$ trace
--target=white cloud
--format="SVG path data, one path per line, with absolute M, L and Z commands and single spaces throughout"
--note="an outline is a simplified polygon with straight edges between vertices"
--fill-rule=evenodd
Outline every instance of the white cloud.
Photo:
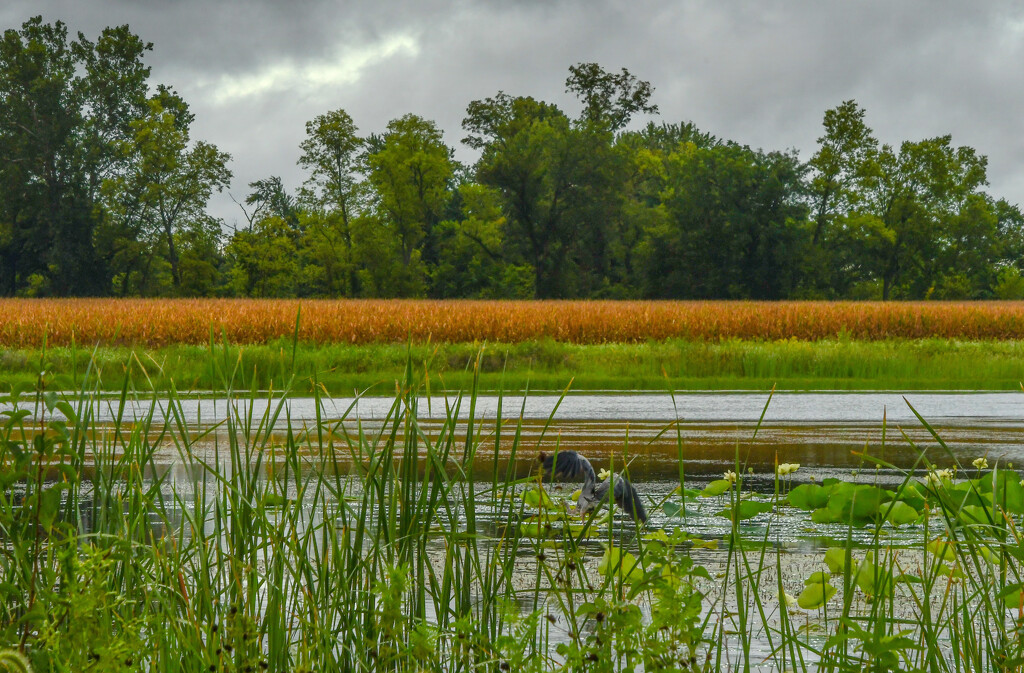
M 308 95 L 321 89 L 357 82 L 368 68 L 396 56 L 415 57 L 419 52 L 418 42 L 412 35 L 400 34 L 387 37 L 373 44 L 355 48 L 339 49 L 334 58 L 300 63 L 285 61 L 273 64 L 258 71 L 236 75 L 222 75 L 218 78 L 198 81 L 197 88 L 213 105 L 225 105 L 241 99 L 286 91 L 295 91 Z

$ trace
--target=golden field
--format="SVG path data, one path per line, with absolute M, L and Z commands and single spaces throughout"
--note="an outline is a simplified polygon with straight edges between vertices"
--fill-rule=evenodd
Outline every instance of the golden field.
M 1024 339 L 1024 302 L 812 302 L 632 301 L 308 300 L 193 299 L 0 299 L 0 346 L 11 348 L 39 347 L 45 336 L 50 345 L 120 344 L 154 346 L 208 343 L 212 332 L 219 343 L 222 333 L 234 344 L 258 343 L 293 335 L 297 313 L 301 307 L 299 339 L 305 342 L 375 343 L 413 341 L 473 342 L 482 341 L 512 343 L 544 338 L 573 343 L 632 342 L 669 339 L 716 340 L 731 338 L 773 340 L 791 338 L 811 340 L 844 336 L 855 339 L 923 338 L 932 337 L 978 340 Z

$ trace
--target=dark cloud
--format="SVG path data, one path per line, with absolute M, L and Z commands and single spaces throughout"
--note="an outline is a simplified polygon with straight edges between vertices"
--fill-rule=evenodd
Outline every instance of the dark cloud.
M 340 3 L 321 0 L 214 2 L 207 0 L 9 0 L 0 10 L 0 23 L 13 28 L 35 13 L 95 36 L 104 26 L 126 23 L 155 47 L 149 58 L 155 81 L 173 84 L 190 102 L 197 115 L 195 133 L 234 155 L 234 195 L 241 200 L 251 180 L 279 173 L 293 189 L 303 178 L 295 163 L 306 120 L 332 109 L 345 108 L 364 132 L 380 131 L 389 120 L 411 111 L 436 121 L 454 146 L 462 137 L 460 124 L 467 102 L 502 91 L 549 100 L 574 113 L 576 103 L 563 90 L 569 64 L 594 60 L 610 70 L 625 67 L 653 84 L 664 121 L 690 120 L 716 135 L 766 149 L 797 149 L 805 159 L 812 154 L 824 110 L 852 97 L 867 109 L 867 120 L 881 141 L 891 143 L 951 133 L 954 143 L 969 145 L 988 156 L 991 193 L 1024 203 L 1024 142 L 1016 127 L 1024 98 L 1024 70 L 1018 67 L 1024 48 L 1024 10 L 1010 2 L 967 3 L 950 0 L 840 2 L 836 0 L 654 1 L 641 3 L 605 1 L 528 2 L 409 0 Z M 215 206 L 218 215 L 237 220 L 237 208 L 225 196 Z M 459 157 L 471 161 L 472 154 L 460 147 Z

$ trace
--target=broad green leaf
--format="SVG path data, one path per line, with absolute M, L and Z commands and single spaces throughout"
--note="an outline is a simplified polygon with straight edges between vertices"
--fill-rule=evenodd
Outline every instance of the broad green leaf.
M 928 543 L 927 548 L 930 553 L 934 555 L 937 559 L 945 561 L 952 561 L 956 559 L 956 550 L 953 542 L 944 540 L 937 538 Z
M 1013 583 L 1005 586 L 998 594 L 998 598 L 1002 599 L 1008 609 L 1020 610 L 1024 600 L 1024 583 Z
M 807 511 L 818 509 L 826 506 L 828 502 L 828 492 L 825 487 L 815 484 L 801 484 L 790 491 L 788 497 L 788 501 L 791 506 Z
M 616 574 L 622 578 L 623 582 L 630 583 L 643 579 L 643 570 L 632 553 L 624 552 L 615 547 L 609 547 L 605 552 L 598 566 L 598 572 L 607 577 Z
M 829 584 L 825 583 L 815 583 L 806 586 L 797 599 L 797 604 L 802 608 L 806 610 L 811 610 L 821 608 L 836 592 L 836 588 Z
M 839 575 L 844 573 L 846 558 L 846 553 L 843 548 L 833 547 L 826 550 L 824 560 L 832 575 Z
M 827 584 L 831 578 L 828 573 L 821 571 L 817 571 L 808 576 L 804 581 L 804 585 L 819 584 Z
M 752 518 L 760 514 L 771 511 L 773 507 L 771 502 L 747 500 L 742 500 L 734 507 L 727 508 L 720 511 L 716 514 L 731 520 L 735 514 L 736 520 L 744 520 Z
M 732 484 L 729 480 L 721 479 L 710 482 L 699 494 L 703 497 L 713 497 L 724 494 L 728 491 Z
M 664 503 L 663 510 L 667 516 L 680 517 L 684 515 L 685 511 L 685 507 L 678 503 L 670 501 Z
M 812 512 L 811 518 L 812 522 L 819 524 L 825 524 L 838 523 L 841 521 L 840 514 L 835 512 L 825 506 L 824 508 L 820 508 Z
M 539 487 L 535 487 L 522 492 L 522 498 L 526 506 L 532 508 L 557 509 L 557 507 L 545 490 Z
M 920 514 L 912 507 L 908 504 L 902 501 L 898 501 L 882 506 L 883 512 L 888 511 L 886 517 L 886 521 L 895 526 L 912 524 L 918 521 Z

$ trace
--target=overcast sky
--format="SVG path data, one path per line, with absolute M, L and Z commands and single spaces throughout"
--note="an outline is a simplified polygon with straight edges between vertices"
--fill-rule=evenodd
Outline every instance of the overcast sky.
M 243 201 L 249 181 L 278 174 L 293 191 L 304 178 L 296 163 L 306 121 L 329 110 L 345 108 L 363 134 L 381 131 L 390 119 L 412 112 L 436 121 L 463 162 L 474 157 L 462 144 L 461 118 L 469 101 L 504 92 L 552 101 L 575 115 L 575 101 L 563 91 L 568 65 L 593 61 L 614 72 L 623 67 L 652 84 L 662 122 L 690 121 L 720 137 L 766 149 L 796 149 L 805 161 L 812 155 L 824 111 L 851 97 L 867 110 L 867 122 L 880 140 L 891 144 L 945 134 L 989 157 L 990 193 L 1024 205 L 1024 3 L 935 0 L 678 1 L 384 0 L 357 2 L 321 0 L 5 0 L 0 6 L 0 25 L 14 29 L 36 13 L 95 39 L 104 26 L 126 24 L 155 47 L 146 57 L 154 83 L 169 83 L 187 99 L 196 115 L 192 137 L 209 141 L 233 155 L 233 196 Z M 243 219 L 228 197 L 219 197 L 210 210 L 230 223 Z

